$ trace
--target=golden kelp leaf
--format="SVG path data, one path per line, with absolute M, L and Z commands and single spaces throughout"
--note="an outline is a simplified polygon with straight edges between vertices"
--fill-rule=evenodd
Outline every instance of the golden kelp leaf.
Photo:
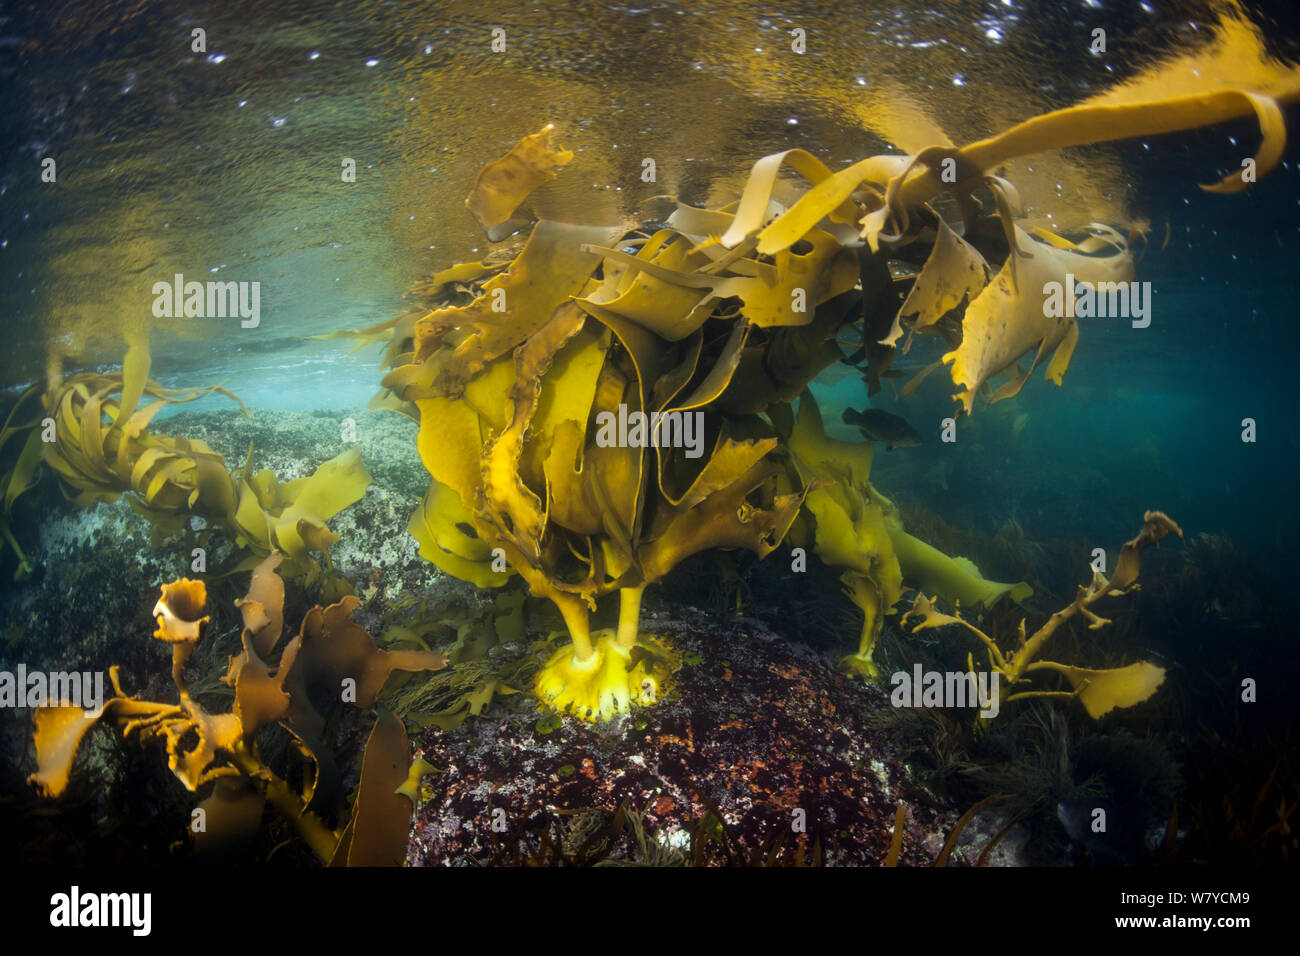
M 435 310 L 417 321 L 415 332 L 415 363 L 431 362 L 415 372 L 414 378 L 429 394 L 402 397 L 454 396 L 491 361 L 511 351 L 550 320 L 556 308 L 583 293 L 590 276 L 600 262 L 600 254 L 585 250 L 586 246 L 603 246 L 618 239 L 622 227 L 573 226 L 544 220 L 536 225 L 523 251 L 506 272 L 494 277 L 483 285 L 483 294 L 466 306 Z M 443 339 L 448 330 L 456 330 L 461 338 L 450 347 Z M 388 386 L 396 371 L 384 380 Z
M 901 320 L 915 316 L 909 327 L 919 332 L 932 326 L 964 301 L 973 301 L 988 282 L 990 270 L 980 253 L 956 234 L 943 220 L 937 218 L 937 235 L 929 256 L 912 289 L 897 315 L 890 333 L 880 344 L 895 346 L 903 331 Z
M 291 671 L 299 648 L 287 649 L 274 675 L 254 649 L 252 635 L 246 629 L 242 635 L 242 653 L 231 658 L 227 674 L 222 680 L 235 688 L 235 700 L 233 712 L 238 719 L 244 739 L 251 740 L 260 728 L 285 717 L 290 705 L 289 695 L 283 689 L 284 682 Z
M 715 493 L 721 491 L 736 480 L 737 476 L 748 472 L 778 445 L 778 439 L 772 438 L 763 440 L 735 441 L 721 434 L 712 454 L 686 490 L 677 495 L 664 486 L 662 475 L 660 487 L 665 499 L 675 508 L 688 509 L 693 508 Z
M 585 448 L 586 438 L 583 426 L 575 422 L 561 422 L 553 433 L 544 467 L 544 472 L 548 496 L 547 511 L 549 521 L 555 526 L 587 536 L 599 534 L 603 526 L 600 504 L 592 483 L 596 473 L 610 466 L 630 461 L 632 475 L 639 474 L 640 455 L 636 449 Z M 616 487 L 622 487 L 625 477 L 621 475 L 611 483 Z M 596 479 L 609 486 L 607 476 L 601 475 Z
M 367 405 L 367 411 L 387 410 L 402 415 L 419 425 L 419 415 L 418 408 L 411 402 L 402 399 L 392 392 L 385 388 L 375 394 Z
M 38 386 L 34 386 L 21 393 L 11 407 L 0 429 L 0 552 L 7 546 L 13 550 L 16 558 L 15 581 L 31 573 L 33 567 L 10 528 L 10 513 L 16 500 L 36 483 L 38 470 L 44 455 L 44 444 L 41 440 L 39 425 L 45 413 L 42 403 L 42 394 Z M 15 456 L 11 449 L 21 441 L 22 449 Z
M 851 201 L 851 194 L 866 184 L 874 187 L 882 196 L 887 184 L 910 164 L 911 156 L 876 156 L 865 159 L 819 181 L 793 205 L 759 232 L 757 250 L 760 254 L 769 255 L 793 245 L 801 239 L 821 220 L 837 210 L 843 215 Z M 723 236 L 724 244 L 729 244 L 729 236 Z
M 604 254 L 607 262 L 624 264 L 635 283 L 626 294 L 633 298 L 624 309 L 622 298 L 601 304 L 645 326 L 671 342 L 695 332 L 709 316 L 716 301 L 735 297 L 742 301 L 742 314 L 754 327 L 797 326 L 811 322 L 815 305 L 852 288 L 857 280 L 857 260 L 827 231 L 811 228 L 802 238 L 801 248 L 778 250 L 771 264 L 752 259 L 734 258 L 723 271 L 716 262 L 698 269 L 674 268 L 652 258 L 644 258 L 608 248 L 591 248 Z M 654 308 L 655 301 L 668 301 L 668 308 Z M 667 257 L 675 247 L 670 244 L 659 257 Z
M 259 505 L 268 510 L 273 510 L 281 507 L 288 501 L 282 495 L 280 482 L 274 473 L 269 469 L 262 469 L 246 479 L 249 486 L 255 493 Z
M 343 509 L 361 499 L 373 479 L 362 462 L 359 447 L 352 447 L 318 467 L 311 476 L 288 483 L 281 488 L 281 497 L 291 503 L 271 520 L 272 540 L 278 548 L 291 557 L 301 557 L 311 550 L 323 550 L 338 537 L 324 527 L 326 521 Z
M 529 426 L 531 438 L 526 440 L 520 460 L 520 471 L 526 482 L 541 488 L 544 477 L 544 460 L 549 451 L 551 437 L 561 424 L 574 423 L 585 428 L 591 415 L 598 378 L 605 363 L 611 335 L 605 327 L 593 322 L 584 325 L 556 354 L 548 372 L 540 377 L 541 388 Z
M 1079 613 L 1091 622 L 1090 629 L 1097 629 L 1110 623 L 1093 612 L 1090 607 L 1107 595 L 1120 592 L 1098 572 L 1094 572 L 1093 581 L 1086 587 L 1081 587 L 1072 603 L 1050 616 L 1030 637 L 1026 637 L 1024 619 L 1020 621 L 1018 638 L 1014 652 L 1004 653 L 990 636 L 962 618 L 938 613 L 929 599 L 919 594 L 913 609 L 903 617 L 904 624 L 913 617 L 922 618 L 915 630 L 958 623 L 976 635 L 988 650 L 990 666 L 1014 684 L 1034 670 L 1051 670 L 1063 674 L 1071 683 L 1091 715 L 1097 717 L 1116 707 L 1131 706 L 1149 698 L 1163 681 L 1164 670 L 1146 662 L 1139 662 L 1124 668 L 1101 670 L 1090 670 L 1047 661 L 1034 663 L 1034 658 L 1062 624 Z M 1171 533 L 1178 533 L 1177 525 L 1160 512 L 1147 512 L 1147 522 L 1143 532 L 1124 547 L 1131 556 L 1132 572 L 1136 576 L 1137 556 L 1144 547 Z M 1061 696 L 1063 692 L 1028 691 L 1008 698 L 1014 700 L 1026 697 Z
M 443 398 L 417 400 L 420 416 L 420 428 L 417 438 L 417 448 L 422 461 L 434 480 L 454 490 L 463 502 L 474 500 L 481 485 L 481 450 L 490 438 L 490 433 L 481 426 L 480 417 L 465 401 Z
M 909 204 L 901 199 L 905 184 L 915 168 L 922 167 L 931 169 L 942 166 L 952 176 L 944 175 L 945 182 L 952 181 L 959 195 L 967 197 L 974 185 L 985 184 L 981 169 L 965 158 L 959 150 L 949 146 L 930 146 L 911 156 L 899 171 L 889 179 L 885 187 L 883 201 L 862 218 L 860 234 L 874 254 L 879 251 L 881 239 L 900 240 L 909 231 Z M 898 235 L 887 237 L 882 236 L 882 228 L 892 220 Z M 962 198 L 959 203 L 966 212 L 972 211 L 973 202 L 968 198 Z
M 241 480 L 238 485 L 238 506 L 233 516 L 237 543 L 242 547 L 250 547 L 261 553 L 271 552 L 272 548 L 270 523 L 257 494 L 252 485 L 247 481 Z
M 360 782 L 351 817 L 330 866 L 400 867 L 404 863 L 413 805 L 412 801 L 401 791 L 410 773 L 410 744 L 402 722 L 381 707 L 364 750 Z
M 1037 661 L 1027 666 L 1024 671 L 1049 670 L 1062 674 L 1076 690 L 1078 697 L 1091 717 L 1097 719 L 1113 709 L 1133 706 L 1150 698 L 1162 684 L 1165 676 L 1165 669 L 1145 661 L 1139 661 L 1122 668 L 1096 670 L 1071 666 L 1049 661 Z
M 28 388 L 19 395 L 11 406 L 0 429 L 0 451 L 4 450 L 9 441 L 15 440 L 27 430 L 36 427 L 46 415 L 46 410 L 41 401 L 43 393 L 39 384 Z
M 300 485 L 289 483 L 286 487 L 292 509 L 304 516 L 326 520 L 363 497 L 365 490 L 373 480 L 362 462 L 359 447 L 352 447 L 322 464 Z M 290 512 L 286 511 L 281 520 L 287 520 Z
M 513 408 L 508 426 L 484 447 L 482 461 L 483 519 L 494 527 L 501 537 L 509 541 L 534 564 L 539 561 L 542 537 L 546 522 L 545 505 L 525 483 L 519 472 L 526 433 L 537 409 L 542 389 L 541 378 L 551 367 L 556 355 L 583 327 L 586 315 L 572 302 L 558 308 L 550 321 L 530 337 L 515 353 L 517 380 L 509 395 Z
M 299 517 L 292 527 L 292 535 L 288 535 L 284 526 L 277 528 L 277 542 L 281 548 L 291 555 L 301 556 L 303 552 L 325 552 L 340 539 L 340 536 L 313 519 Z
M 423 777 L 431 773 L 436 773 L 437 769 L 421 757 L 417 757 L 411 764 L 407 778 L 394 792 L 406 797 L 415 808 L 421 800 L 419 796 Z M 495 681 L 490 681 L 489 687 L 499 683 Z M 474 714 L 480 712 L 475 709 Z
M 502 586 L 509 578 L 509 572 L 493 571 L 491 546 L 479 536 L 474 526 L 474 517 L 451 488 L 433 479 L 423 498 L 420 506 L 412 516 L 408 530 L 420 545 L 419 554 L 444 572 L 481 588 Z
M 246 777 L 238 776 L 225 776 L 216 780 L 211 794 L 196 806 L 204 812 L 205 827 L 192 833 L 196 858 L 206 863 L 236 863 L 251 846 L 259 830 L 266 802 L 266 794 L 262 786 Z
M 446 291 L 447 286 L 477 281 L 501 271 L 509 265 L 508 259 L 494 262 L 485 261 L 458 263 L 436 273 L 427 280 L 417 281 L 413 286 L 412 292 L 431 298 L 435 298 Z
M 104 702 L 100 715 L 88 716 L 80 707 L 41 707 L 34 711 L 36 761 L 38 770 L 27 779 L 43 797 L 58 797 L 64 792 L 78 747 L 86 732 L 99 720 L 121 720 L 150 721 L 181 714 L 180 708 L 174 705 L 129 699 L 122 695 L 118 678 L 119 666 L 113 665 L 108 672 L 115 695 Z
M 756 234 L 767 222 L 771 208 L 771 201 L 778 177 L 783 167 L 788 166 L 815 185 L 834 178 L 829 168 L 816 157 L 801 149 L 793 149 L 763 157 L 756 161 L 750 173 L 733 221 L 721 238 L 722 244 L 729 248 Z M 848 200 L 851 188 L 814 218 L 783 249 L 801 237 L 823 217 L 836 212 L 841 222 L 850 222 L 856 216 L 856 207 Z
M 792 402 L 826 368 L 844 357 L 835 341 L 836 332 L 853 320 L 861 303 L 861 293 L 855 289 L 823 301 L 816 309 L 812 321 L 806 325 L 774 328 L 767 331 L 767 344 L 762 347 L 747 346 L 725 392 L 717 401 L 718 410 L 731 414 L 760 414 L 772 404 Z
M 916 375 L 901 387 L 898 392 L 899 398 L 906 398 L 914 394 L 928 377 L 932 373 L 942 366 L 942 360 L 938 359 L 919 370 Z
M 962 322 L 962 344 L 942 357 L 950 365 L 954 384 L 966 387 L 958 396 L 968 414 L 973 411 L 974 400 L 983 384 L 992 376 L 1009 368 L 1029 350 L 1037 350 L 1033 366 L 998 392 L 994 400 L 1011 397 L 1051 348 L 1065 346 L 1063 361 L 1054 361 L 1050 369 L 1057 384 L 1063 374 L 1074 339 L 1071 329 L 1076 320 L 1060 308 L 1060 315 L 1051 315 L 1045 305 L 1047 283 L 1065 284 L 1067 275 L 1074 275 L 1076 282 L 1119 283 L 1132 279 L 1132 258 L 1125 252 L 1105 257 L 1087 256 L 1032 240 L 1024 230 L 1015 227 L 1016 244 L 1026 253 L 1012 252 L 994 280 L 969 304 Z
M 845 248 L 828 232 L 816 228 L 806 231 L 796 246 L 772 253 L 776 275 L 774 281 L 755 279 L 745 280 L 740 295 L 743 301 L 743 314 L 755 327 L 800 326 L 812 322 L 816 306 L 853 288 L 858 279 L 858 260 L 853 252 Z M 796 311 L 793 302 L 800 294 L 805 300 L 800 310 Z M 730 286 L 724 292 L 730 293 Z
M 168 403 L 187 402 L 215 392 L 239 399 L 218 386 L 185 391 L 163 389 L 147 380 L 149 356 L 143 344 L 130 348 L 121 373 L 112 375 L 84 374 L 66 380 L 45 396 L 46 405 L 54 411 L 57 439 L 43 448 L 45 460 L 68 485 L 82 493 L 74 499 L 81 503 L 112 499 L 127 490 L 142 497 L 147 517 L 165 519 L 165 514 L 192 510 L 197 503 L 206 515 L 219 519 L 227 517 L 236 498 L 222 459 L 202 442 L 147 434 L 143 430 L 151 418 Z M 145 393 L 159 400 L 137 411 L 136 406 Z M 120 393 L 120 402 L 110 398 L 114 392 Z
M 875 645 L 883 628 L 883 616 L 889 609 L 879 587 L 872 578 L 860 571 L 849 569 L 841 574 L 844 595 L 864 613 L 857 652 L 841 659 L 837 664 L 838 669 L 877 682 L 883 676 L 873 659 Z
M 136 343 L 129 347 L 123 360 L 122 371 L 122 380 L 119 409 L 114 416 L 114 428 L 123 427 L 134 413 L 148 383 L 148 375 L 151 364 L 151 355 L 146 345 Z
M 304 811 L 316 814 L 331 813 L 339 804 L 343 795 L 342 777 L 331 755 L 320 738 L 300 727 L 287 723 L 281 724 L 292 736 L 294 745 L 298 751 L 314 767 L 311 780 L 305 780 L 301 795 Z M 312 845 L 320 857 L 327 860 L 332 856 L 332 852 L 322 852 L 317 842 L 312 841 Z M 336 844 L 338 839 L 334 837 L 331 843 Z
M 247 594 L 234 602 L 241 612 L 245 628 L 254 635 L 254 645 L 257 654 L 264 656 L 272 650 L 281 635 L 283 624 L 284 582 L 276 572 L 283 558 L 279 553 L 272 553 L 254 568 Z
M 668 411 L 682 412 L 706 407 L 724 394 L 740 364 L 751 328 L 747 323 L 736 322 L 713 365 L 688 395 L 675 397 Z
M 38 770 L 27 779 L 42 797 L 59 797 L 66 788 L 74 760 L 81 741 L 87 731 L 97 723 L 100 718 L 86 715 L 81 707 L 41 707 L 34 710 L 35 745 Z
M 146 433 L 145 428 L 158 411 L 170 404 L 192 401 L 215 392 L 239 400 L 221 387 L 181 390 L 164 389 L 147 379 L 150 361 L 147 347 L 137 342 L 127 353 L 121 373 L 105 375 L 86 373 L 59 381 L 40 397 L 56 424 L 56 441 L 41 444 L 40 457 L 57 474 L 62 494 L 82 508 L 99 501 L 113 502 L 124 492 L 131 507 L 152 523 L 154 540 L 186 531 L 191 515 L 200 515 L 213 524 L 234 523 L 240 505 L 239 490 L 226 469 L 224 459 L 202 441 Z M 35 448 L 26 448 L 13 469 L 1 477 L 7 509 L 32 480 Z M 248 533 L 234 527 L 235 538 L 242 545 L 259 538 L 255 528 Z M 10 439 L 11 427 L 0 428 L 0 446 Z M 145 395 L 157 400 L 137 409 Z
M 1008 594 L 1017 604 L 1032 595 L 1032 589 L 1025 583 L 999 583 L 984 579 L 978 568 L 969 559 L 962 557 L 950 557 L 903 530 L 900 523 L 890 521 L 889 535 L 905 581 L 918 588 L 941 596 L 948 602 L 966 607 L 981 606 L 988 607 L 1004 594 Z
M 702 499 L 688 493 L 683 500 L 697 501 L 690 507 L 673 508 L 668 501 L 655 508 L 654 523 L 637 549 L 637 559 L 646 583 L 657 581 L 674 566 L 693 554 L 713 548 L 746 548 L 762 558 L 775 549 L 791 526 L 804 500 L 804 493 L 773 496 L 770 507 L 756 507 L 745 501 L 748 495 L 775 476 L 779 468 L 762 460 L 742 472 L 738 471 L 751 457 L 742 449 L 727 454 L 727 467 L 711 473 L 707 484 L 718 489 Z
M 513 411 L 508 395 L 516 380 L 516 368 L 513 354 L 506 354 L 494 360 L 465 384 L 460 400 L 480 417 L 480 431 L 487 433 L 499 432 L 505 428 Z
M 40 430 L 33 428 L 25 441 L 12 469 L 9 473 L 3 487 L 3 512 L 7 514 L 11 509 L 16 499 L 35 484 L 36 471 L 42 461 L 43 445 Z
M 1257 177 L 1273 169 L 1285 149 L 1285 129 L 1278 103 L 1300 99 L 1300 71 L 1275 65 L 1271 69 L 1271 96 L 1245 89 L 1214 89 L 1183 96 L 1164 97 L 1148 86 L 1126 91 L 1121 87 L 1100 99 L 1035 117 L 997 135 L 962 148 L 955 154 L 961 166 L 991 171 L 1013 157 L 1041 151 L 1195 129 L 1255 114 L 1261 125 L 1262 143 L 1255 159 Z M 914 170 L 896 192 L 899 206 L 930 201 L 944 186 L 932 168 Z M 1236 191 L 1245 184 L 1239 172 L 1208 188 L 1212 191 Z
M 1260 121 L 1263 141 L 1255 161 L 1256 178 L 1271 169 L 1282 155 L 1285 133 L 1277 103 L 1300 99 L 1300 69 L 1277 61 L 1266 52 L 1260 33 L 1233 10 L 1223 17 L 1210 46 L 1162 63 L 1078 105 L 1035 117 L 1002 133 L 954 151 L 947 144 L 917 151 L 906 163 L 927 153 L 932 160 L 954 159 L 959 173 L 955 187 L 967 192 L 979 181 L 972 171 L 991 171 L 1017 156 L 1060 148 L 1198 128 L 1253 115 Z M 794 240 L 825 214 L 831 203 L 841 200 L 862 183 L 892 185 L 889 209 L 881 208 L 867 218 L 864 234 L 874 250 L 886 214 L 905 215 L 906 207 L 929 201 L 949 184 L 940 180 L 935 165 L 918 164 L 897 183 L 890 182 L 899 175 L 850 167 L 817 184 L 760 238 L 759 251 L 765 253 Z M 1237 171 L 1210 190 L 1235 192 L 1247 183 Z
M 323 719 L 312 707 L 308 689 L 326 687 L 336 696 L 345 678 L 355 681 L 355 703 L 362 707 L 371 707 L 393 670 L 413 671 L 438 670 L 446 666 L 446 658 L 440 653 L 404 650 L 390 651 L 379 649 L 365 629 L 350 619 L 350 615 L 361 603 L 355 596 L 348 596 L 325 609 L 316 608 L 304 616 L 300 629 L 301 645 L 297 652 L 294 665 L 284 680 L 284 687 L 290 696 L 290 721 L 295 727 L 317 736 L 323 728 Z
M 652 400 L 657 384 L 664 380 L 674 368 L 674 364 L 683 349 L 698 348 L 699 335 L 692 336 L 675 348 L 667 344 L 656 334 L 639 324 L 589 300 L 578 300 L 578 304 L 583 310 L 609 328 L 632 360 L 639 388 L 635 411 L 657 411 L 662 407 Z M 689 378 L 694 366 L 691 362 L 691 368 L 685 372 L 677 387 L 663 397 L 665 403 Z
M 814 547 L 818 556 L 825 564 L 846 569 L 841 576 L 845 595 L 864 612 L 858 652 L 840 662 L 840 668 L 872 680 L 879 679 L 880 674 L 872 659 L 875 643 L 883 627 L 883 617 L 890 612 L 902 593 L 902 576 L 898 560 L 894 553 L 882 509 L 872 498 L 864 495 L 865 485 L 853 486 L 846 480 L 849 472 L 823 465 L 824 470 L 816 476 L 827 484 L 807 492 L 805 507 L 814 519 Z
M 555 125 L 549 124 L 537 133 L 523 137 L 508 153 L 484 167 L 465 203 L 483 228 L 491 235 L 494 227 L 506 222 L 529 194 L 539 186 L 555 178 L 557 171 L 573 161 L 572 151 L 551 149 L 550 140 Z
M 684 236 L 701 251 L 718 261 L 727 255 L 726 248 L 720 241 L 715 242 L 733 223 L 734 215 L 721 209 L 703 209 L 679 202 L 666 221 L 667 226 Z M 746 255 L 752 252 L 751 243 L 738 243 Z
M 873 443 L 845 442 L 827 437 L 817 404 L 810 390 L 805 390 L 801 395 L 797 422 L 789 438 L 789 447 L 798 459 L 801 473 L 806 480 L 833 475 L 837 470 L 845 473 L 851 485 L 858 488 L 867 486 L 874 455 Z
M 203 581 L 183 578 L 162 585 L 162 595 L 153 610 L 158 626 L 153 637 L 168 643 L 192 643 L 199 639 L 201 626 L 209 621 L 209 616 L 201 615 L 206 603 L 206 588 Z
M 600 310 L 607 310 L 654 333 L 662 340 L 677 341 L 695 332 L 709 317 L 717 298 L 711 283 L 685 284 L 686 278 L 709 261 L 708 257 L 693 251 L 691 243 L 671 230 L 665 229 L 655 233 L 632 258 L 613 249 L 594 250 L 604 254 L 608 265 L 623 265 L 618 282 L 602 284 L 587 297 L 577 299 L 578 305 L 600 318 Z
M 1262 140 L 1256 158 L 1257 176 L 1264 175 L 1277 165 L 1285 148 L 1285 125 L 1277 100 L 1248 91 L 1227 89 L 1188 96 L 1118 104 L 1086 104 L 1048 113 L 1020 124 L 999 135 L 962 148 L 962 155 L 981 169 L 991 169 L 1015 156 L 1040 151 L 1200 128 L 1255 114 L 1260 124 Z M 1234 192 L 1246 187 L 1239 171 L 1210 187 L 1209 191 Z M 1300 94 L 1300 79 L 1286 94 L 1292 99 Z
M 145 740 L 157 739 L 163 742 L 168 755 L 168 764 L 174 775 L 191 791 L 228 771 L 222 767 L 214 766 L 219 758 L 231 753 L 239 746 L 242 735 L 242 728 L 238 717 L 234 713 L 210 714 L 197 701 L 183 694 L 181 700 L 184 717 L 140 725 L 137 731 Z M 133 732 L 129 726 L 125 732 Z
M 1109 583 L 1111 588 L 1121 591 L 1128 588 L 1138 577 L 1140 569 L 1140 556 L 1143 549 L 1152 544 L 1158 547 L 1160 542 L 1167 536 L 1171 534 L 1181 538 L 1183 533 L 1179 525 L 1161 511 L 1146 511 L 1144 515 L 1144 528 L 1136 537 L 1123 545 L 1115 570 Z
M 900 626 L 907 624 L 913 618 L 918 618 L 917 623 L 912 626 L 911 630 L 917 631 L 935 627 L 941 627 L 953 624 L 967 624 L 960 616 L 946 614 L 938 611 L 932 598 L 927 598 L 923 591 L 918 591 L 912 608 L 905 612 L 900 619 Z
M 884 606 L 887 612 L 901 595 L 903 576 L 900 571 L 900 563 L 895 555 L 882 508 L 843 481 L 833 481 L 808 492 L 806 506 L 817 522 L 815 545 L 819 557 L 828 565 L 856 569 L 876 581 L 887 598 Z
M 237 489 L 232 478 L 226 469 L 224 458 L 215 454 L 200 454 L 195 459 L 194 479 L 196 486 L 191 493 L 190 506 L 200 513 L 215 520 L 227 520 L 237 511 Z
M 122 387 L 110 381 L 107 385 L 91 394 L 84 403 L 81 410 L 82 442 L 82 450 L 90 467 L 89 476 L 101 481 L 111 481 L 114 475 L 107 465 L 104 444 L 103 419 L 105 415 L 112 415 L 111 407 L 106 407 L 104 400 L 113 391 Z
M 587 446 L 584 457 L 582 503 L 590 505 L 597 520 L 596 534 L 603 533 L 604 537 L 595 539 L 600 545 L 598 555 L 603 555 L 606 564 L 605 573 L 617 578 L 627 571 L 634 559 L 635 545 L 641 534 L 647 490 L 643 477 L 650 466 L 649 457 L 642 448 L 621 446 L 616 443 L 603 446 L 598 442 Z M 574 530 L 580 530 L 575 521 Z

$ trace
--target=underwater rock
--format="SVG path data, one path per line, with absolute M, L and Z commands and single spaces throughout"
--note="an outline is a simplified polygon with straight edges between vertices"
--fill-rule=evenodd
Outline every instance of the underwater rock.
M 646 809 L 644 824 L 649 843 L 689 855 L 690 834 L 714 807 L 722 814 L 725 833 L 747 852 L 770 846 L 784 834 L 786 852 L 802 847 L 809 856 L 819 841 L 825 864 L 879 865 L 886 859 L 896 806 L 907 805 L 907 822 L 901 860 L 904 865 L 929 865 L 956 815 L 938 814 L 922 803 L 886 734 L 871 727 L 870 715 L 890 706 L 887 695 L 838 673 L 830 660 L 782 639 L 754 620 L 738 619 L 724 627 L 700 628 L 697 613 L 675 619 L 646 615 L 644 629 L 666 636 L 687 658 L 658 706 L 598 725 L 544 718 L 541 711 L 489 712 L 452 732 L 430 730 L 415 740 L 417 754 L 440 771 L 429 778 L 431 798 L 418 807 L 408 857 L 409 865 L 461 866 L 510 860 L 539 851 L 543 833 L 566 830 L 582 815 L 595 811 L 608 821 L 626 799 L 635 813 Z M 630 861 L 626 848 L 610 848 L 610 861 Z M 705 852 L 704 862 L 723 863 L 715 847 Z M 806 833 L 791 829 L 803 810 Z

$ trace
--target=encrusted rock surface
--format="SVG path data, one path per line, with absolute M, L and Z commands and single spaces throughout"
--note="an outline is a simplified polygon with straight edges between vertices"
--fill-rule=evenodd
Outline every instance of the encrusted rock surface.
M 839 674 L 823 655 L 781 639 L 756 621 L 740 619 L 724 627 L 699 627 L 702 615 L 669 620 L 647 616 L 642 629 L 667 637 L 687 658 L 664 700 L 600 726 L 566 718 L 552 731 L 542 711 L 480 716 L 450 734 L 433 728 L 416 739 L 416 752 L 441 772 L 429 777 L 431 797 L 418 808 L 408 858 L 410 865 L 469 865 L 524 860 L 537 854 L 547 831 L 557 840 L 576 826 L 574 812 L 598 810 L 610 818 L 624 801 L 644 815 L 647 838 L 688 856 L 691 835 L 713 807 L 719 812 L 732 852 L 710 842 L 702 862 L 723 863 L 779 846 L 777 861 L 788 862 L 801 846 L 808 861 L 818 841 L 826 865 L 879 865 L 888 853 L 896 807 L 908 807 L 902 865 L 929 864 L 956 816 L 941 816 L 920 803 L 894 748 L 868 718 L 890 704 L 886 693 Z M 614 848 L 610 859 L 627 858 L 627 848 Z M 802 817 L 805 833 L 794 829 Z

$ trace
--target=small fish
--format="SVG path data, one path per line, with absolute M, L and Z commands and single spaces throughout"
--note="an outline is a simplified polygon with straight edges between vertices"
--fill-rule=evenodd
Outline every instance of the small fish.
M 915 447 L 923 444 L 923 438 L 909 423 L 899 416 L 877 409 L 869 409 L 862 411 L 849 408 L 843 412 L 842 419 L 845 423 L 856 426 L 868 440 L 883 442 L 888 450 L 898 447 Z

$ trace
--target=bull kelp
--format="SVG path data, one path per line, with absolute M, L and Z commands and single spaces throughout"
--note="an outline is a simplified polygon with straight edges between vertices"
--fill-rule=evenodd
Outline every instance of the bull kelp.
M 54 250 L 36 270 L 36 312 L 18 310 L 0 420 L 0 574 L 7 597 L 0 685 L 6 764 L 0 840 L 17 860 L 338 866 L 467 865 L 1122 865 L 1287 862 L 1300 784 L 1274 682 L 1289 667 L 1286 541 L 1296 522 L 1280 484 L 1297 455 L 1274 414 L 1290 385 L 1287 252 L 1300 238 L 1294 150 L 1287 141 L 1300 91 L 1293 36 L 1233 4 L 1133 14 L 959 4 L 892 15 L 663 7 L 547 10 L 564 31 L 528 12 L 387 9 L 364 16 L 305 3 L 193 13 L 112 6 L 91 36 L 99 65 L 81 94 L 136 133 L 131 160 L 55 109 L 62 55 L 91 49 L 35 7 L 16 21 L 43 115 L 14 155 L 35 167 L 41 233 L 13 226 L 19 252 L 34 234 Z M 178 89 L 159 97 L 145 53 L 177 45 Z M 157 127 L 163 109 L 187 101 L 206 118 L 176 140 Z M 1219 316 L 1232 310 L 1257 349 L 1226 349 Z M 93 266 L 86 222 L 119 236 Z M 174 193 L 140 186 L 167 156 Z M 1212 768 L 1233 759 L 1232 788 Z

